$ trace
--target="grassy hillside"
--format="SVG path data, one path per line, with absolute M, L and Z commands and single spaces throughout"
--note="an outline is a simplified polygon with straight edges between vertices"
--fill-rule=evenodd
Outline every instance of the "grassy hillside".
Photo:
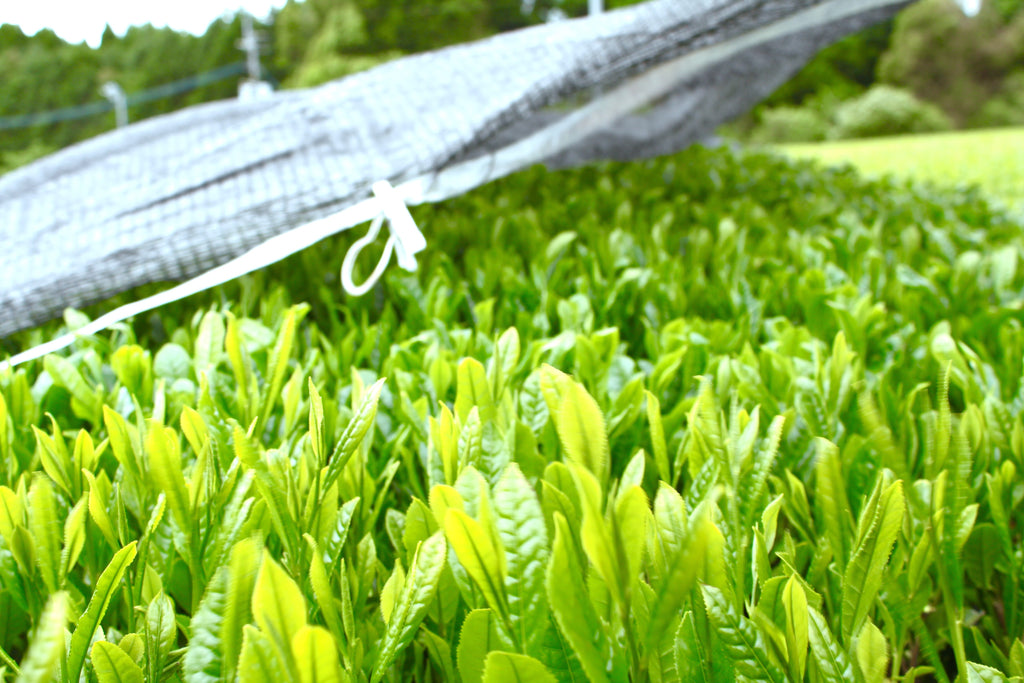
M 872 176 L 891 174 L 895 177 L 930 182 L 947 187 L 976 185 L 992 197 L 1001 200 L 1024 212 L 1024 128 L 1002 128 L 998 129 L 953 132 L 928 135 L 907 136 L 782 146 L 782 150 L 792 157 L 814 159 L 828 165 L 849 163 L 865 174 Z

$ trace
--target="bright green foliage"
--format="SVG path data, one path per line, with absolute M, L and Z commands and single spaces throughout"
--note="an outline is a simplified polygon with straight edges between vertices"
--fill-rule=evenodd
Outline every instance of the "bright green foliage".
M 101 683 L 141 683 L 144 679 L 142 670 L 129 654 L 116 645 L 105 641 L 97 641 L 92 649 L 91 659 L 97 679 Z
M 1024 674 L 1022 567 L 1024 428 L 1021 227 L 971 194 L 926 195 L 767 157 L 695 150 L 665 161 L 554 174 L 533 171 L 440 207 L 417 212 L 433 243 L 418 274 L 388 273 L 378 298 L 343 299 L 308 273 L 328 273 L 345 238 L 211 295 L 178 305 L 0 377 L 0 680 L 353 682 L 618 681 L 786 681 L 868 683 L 890 680 L 1019 680 Z M 20 344 L 56 331 L 56 325 L 18 337 Z
M 537 660 L 525 655 L 495 651 L 489 654 L 486 659 L 483 679 L 484 683 L 524 683 L 528 681 L 539 683 L 556 683 L 555 677 Z
M 850 164 L 866 175 L 891 175 L 909 182 L 920 183 L 928 182 L 942 188 L 977 186 L 991 197 L 1001 200 L 1014 210 L 1024 212 L 1024 160 L 1018 152 L 1024 142 L 1024 128 L 1018 126 L 935 134 L 901 136 L 851 141 L 843 140 L 812 144 L 789 145 L 781 149 L 797 158 L 813 159 L 828 165 Z M 1018 115 L 1024 108 L 1019 106 L 1012 109 Z M 1024 85 L 1024 73 L 1020 82 Z
M 63 593 L 54 593 L 49 599 L 36 627 L 31 645 L 21 664 L 17 680 L 21 683 L 41 683 L 58 678 L 65 647 L 65 631 L 67 616 L 67 595 Z

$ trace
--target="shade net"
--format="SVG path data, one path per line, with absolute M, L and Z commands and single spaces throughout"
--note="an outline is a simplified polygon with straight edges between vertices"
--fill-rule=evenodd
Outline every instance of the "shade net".
M 196 106 L 100 135 L 0 177 L 0 337 L 42 323 L 71 307 L 85 306 L 144 283 L 183 280 L 203 273 L 297 227 L 366 202 L 375 181 L 390 180 L 408 203 L 441 200 L 536 162 L 565 167 L 600 159 L 626 160 L 674 152 L 709 135 L 720 124 L 747 110 L 790 77 L 822 48 L 848 34 L 890 17 L 908 2 L 875 0 L 657 0 L 587 18 L 551 23 L 398 60 L 313 89 L 281 92 L 260 101 L 224 101 Z

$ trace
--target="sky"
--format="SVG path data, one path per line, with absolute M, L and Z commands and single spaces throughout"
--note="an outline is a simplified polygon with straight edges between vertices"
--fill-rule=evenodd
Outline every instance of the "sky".
M 99 45 L 104 28 L 109 23 L 115 34 L 123 35 L 129 26 L 150 23 L 156 26 L 167 26 L 199 35 L 204 33 L 209 24 L 222 15 L 245 9 L 258 18 L 263 18 L 274 8 L 281 8 L 286 0 L 1 0 L 0 5 L 0 24 L 9 23 L 19 25 L 24 33 L 31 35 L 43 28 L 49 28 L 66 41 L 74 43 L 85 41 L 95 47 Z
M 283 6 L 286 0 L 3 0 L 0 4 L 0 23 L 12 23 L 20 26 L 25 33 L 31 35 L 43 28 L 49 28 L 66 41 L 74 43 L 85 41 L 95 48 L 99 45 L 104 28 L 108 23 L 116 34 L 123 35 L 129 26 L 150 23 L 156 26 L 167 26 L 201 35 L 212 21 L 226 13 L 232 13 L 243 8 L 259 19 L 268 15 L 271 9 Z M 968 14 L 976 14 L 982 0 L 956 0 Z

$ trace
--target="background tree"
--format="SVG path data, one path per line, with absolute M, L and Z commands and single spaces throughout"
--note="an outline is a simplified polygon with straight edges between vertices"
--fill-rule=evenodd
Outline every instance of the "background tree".
M 1004 0 L 984 3 L 978 16 L 967 18 L 953 0 L 921 0 L 896 18 L 891 46 L 878 65 L 878 80 L 908 89 L 920 98 L 938 104 L 960 126 L 971 125 L 989 100 L 1002 95 L 1008 77 L 1015 71 L 1024 71 L 1024 14 L 1021 0 Z

